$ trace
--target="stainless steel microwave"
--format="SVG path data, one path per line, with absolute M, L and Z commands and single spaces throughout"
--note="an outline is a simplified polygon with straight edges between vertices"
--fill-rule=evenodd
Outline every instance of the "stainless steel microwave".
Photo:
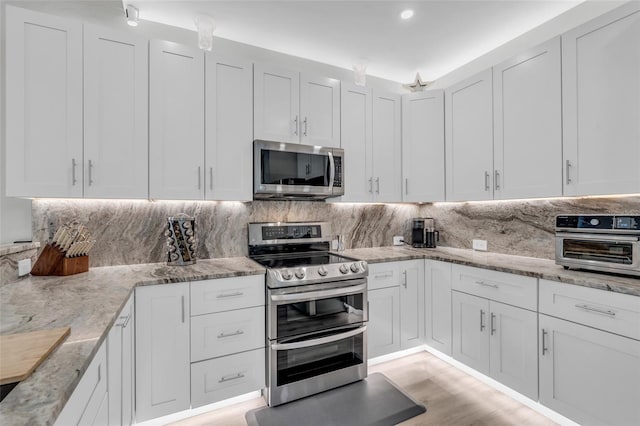
M 556 217 L 556 263 L 567 268 L 582 269 L 629 275 L 640 276 L 640 216 L 636 215 L 562 215 Z
M 254 140 L 254 199 L 260 199 L 281 200 L 285 199 L 310 200 L 319 200 L 344 195 L 344 149 L 259 140 Z

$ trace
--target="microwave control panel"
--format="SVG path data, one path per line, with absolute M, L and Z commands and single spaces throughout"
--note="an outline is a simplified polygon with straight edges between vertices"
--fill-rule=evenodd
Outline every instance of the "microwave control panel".
M 636 234 L 640 233 L 640 216 L 634 215 L 560 215 L 556 217 L 556 231 L 561 230 L 580 232 L 596 231 L 597 232 L 630 233 Z

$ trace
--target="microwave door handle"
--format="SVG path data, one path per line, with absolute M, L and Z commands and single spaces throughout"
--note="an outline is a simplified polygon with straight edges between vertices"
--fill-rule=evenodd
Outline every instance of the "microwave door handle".
M 320 338 L 291 343 L 275 343 L 271 344 L 271 350 L 291 350 L 315 346 L 330 343 L 358 335 L 365 332 L 368 325 L 364 325 L 353 330 L 346 332 Z
M 330 177 L 329 190 L 333 191 L 332 190 L 334 185 L 335 175 L 335 161 L 333 157 L 333 155 L 331 151 L 329 151 L 328 154 L 330 166 Z

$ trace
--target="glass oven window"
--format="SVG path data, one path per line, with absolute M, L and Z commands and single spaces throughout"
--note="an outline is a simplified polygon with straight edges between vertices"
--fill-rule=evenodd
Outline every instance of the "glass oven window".
M 565 239 L 563 242 L 563 257 L 567 258 L 596 261 L 609 263 L 629 265 L 633 263 L 632 250 L 633 252 L 633 244 L 628 242 L 610 241 L 594 241 L 574 239 Z
M 280 305 L 277 306 L 277 339 L 293 336 L 306 335 L 337 327 L 359 324 L 366 320 L 363 310 L 364 306 L 364 296 L 362 292 L 354 294 Z
M 303 348 L 277 351 L 277 386 L 281 386 L 335 371 L 364 363 L 364 342 L 363 333 L 355 336 L 324 344 Z
M 263 149 L 261 152 L 262 173 L 261 178 L 261 184 L 286 185 L 303 185 L 310 186 L 325 187 L 329 185 L 330 167 L 328 155 L 276 151 Z

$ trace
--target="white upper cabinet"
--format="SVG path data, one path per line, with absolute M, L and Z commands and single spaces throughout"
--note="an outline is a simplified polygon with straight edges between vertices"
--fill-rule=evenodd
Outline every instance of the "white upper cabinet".
M 305 73 L 301 73 L 300 88 L 300 113 L 301 125 L 300 130 L 301 142 L 305 144 L 340 148 L 340 81 L 335 79 Z
M 258 139 L 285 142 L 292 142 L 296 143 L 300 141 L 299 90 L 299 72 L 277 67 L 256 64 L 254 68 L 254 138 Z
M 373 102 L 372 110 L 373 118 L 372 140 L 373 150 L 373 164 L 371 178 L 372 184 L 373 202 L 402 202 L 402 189 L 401 185 L 402 173 L 401 108 L 401 96 L 394 94 L 381 92 L 374 89 L 372 98 Z M 349 155 L 345 151 L 345 156 Z
M 631 193 L 640 192 L 640 2 L 629 2 L 623 6 L 597 18 L 562 35 L 563 54 L 562 52 L 564 143 L 564 195 L 577 195 Z
M 196 47 L 186 46 L 166 41 L 154 40 L 150 42 L 149 109 L 149 197 L 156 199 L 203 199 L 205 186 L 204 179 L 204 53 Z
M 263 64 L 256 64 L 254 70 L 254 137 L 257 139 L 333 147 L 340 147 L 340 81 L 334 79 Z
M 493 67 L 494 131 L 494 170 L 493 183 L 495 199 L 549 197 L 562 195 L 562 142 L 560 38 L 558 37 Z
M 345 188 L 345 194 L 341 197 L 341 201 L 355 202 L 362 201 L 370 201 L 372 196 L 371 166 L 372 160 L 372 89 L 343 82 L 341 89 L 341 147 L 345 150 L 343 184 Z
M 6 194 L 10 196 L 47 197 L 82 197 L 83 152 L 82 117 L 83 90 L 82 65 L 82 23 L 17 8 L 6 6 Z
M 444 92 L 440 90 L 428 91 L 402 95 L 402 168 L 403 180 L 402 202 L 422 202 L 445 201 L 445 147 L 444 124 Z
M 488 69 L 445 90 L 446 172 L 446 201 L 493 200 L 493 114 L 492 91 L 492 70 Z
M 85 24 L 84 32 L 84 196 L 88 198 L 148 198 L 148 43 L 146 39 L 139 38 L 127 33 L 118 33 Z
M 225 57 L 215 54 L 206 54 L 206 140 L 205 151 L 206 155 L 205 200 L 230 200 L 247 201 L 252 200 L 253 170 L 253 133 L 252 129 L 253 115 L 253 85 L 252 62 L 240 59 Z

